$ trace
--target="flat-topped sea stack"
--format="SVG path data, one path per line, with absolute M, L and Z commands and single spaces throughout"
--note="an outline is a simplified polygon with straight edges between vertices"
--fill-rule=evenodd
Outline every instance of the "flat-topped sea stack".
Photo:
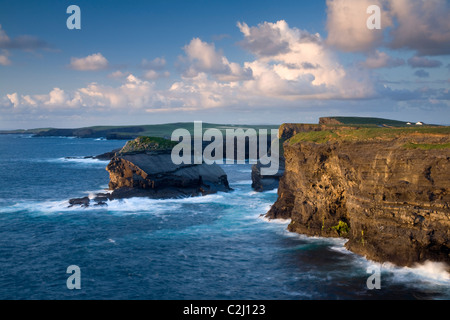
M 129 142 L 113 156 L 106 168 L 110 175 L 109 189 L 113 192 L 99 194 L 93 199 L 96 205 L 104 205 L 109 200 L 136 197 L 147 197 L 157 199 L 175 198 L 207 195 L 222 191 L 226 192 L 231 190 L 228 183 L 227 176 L 221 167 L 216 164 L 208 165 L 204 163 L 200 164 L 174 164 L 171 158 L 171 150 L 176 143 L 166 139 L 151 137 L 139 137 Z M 70 205 L 88 206 L 90 203 L 89 198 L 70 199 Z
M 390 262 L 407 267 L 428 260 L 450 263 L 450 127 L 439 127 L 435 126 L 394 128 L 362 127 L 358 129 L 336 128 L 327 130 L 320 124 L 321 130 L 301 130 L 305 127 L 289 125 L 289 130 L 296 127 L 300 131 L 290 137 L 286 134 L 284 146 L 285 172 L 279 183 L 278 199 L 267 214 L 269 218 L 291 219 L 290 231 L 312 236 L 343 237 L 349 239 L 345 246 L 350 250 L 378 262 Z M 340 126 L 336 122 L 327 120 L 325 125 Z

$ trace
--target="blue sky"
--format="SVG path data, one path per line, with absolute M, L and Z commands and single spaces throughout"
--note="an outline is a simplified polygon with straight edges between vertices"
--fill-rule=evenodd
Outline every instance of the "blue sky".
M 316 122 L 319 116 L 336 115 L 374 116 L 450 125 L 450 44 L 449 2 L 444 0 L 424 2 L 418 0 L 236 1 L 195 0 L 191 1 L 24 1 L 0 1 L 0 129 L 47 127 L 76 127 L 92 125 L 143 124 L 201 120 L 218 123 L 251 123 Z M 381 9 L 382 30 L 368 30 L 366 7 L 376 3 Z M 67 6 L 77 4 L 81 10 L 81 30 L 70 30 L 66 28 Z

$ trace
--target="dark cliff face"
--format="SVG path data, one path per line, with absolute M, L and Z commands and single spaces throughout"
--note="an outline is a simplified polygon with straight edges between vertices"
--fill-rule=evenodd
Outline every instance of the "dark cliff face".
M 139 137 L 134 140 L 130 141 L 121 149 L 95 157 L 99 159 L 109 159 L 110 161 L 106 168 L 110 175 L 109 189 L 111 193 L 99 193 L 91 201 L 89 197 L 70 199 L 69 206 L 77 206 L 87 207 L 91 205 L 107 205 L 108 200 L 138 197 L 144 197 L 156 199 L 164 199 L 197 196 L 230 191 L 227 175 L 220 166 L 216 164 L 208 165 L 204 163 L 200 164 L 183 164 L 177 165 L 173 163 L 171 155 L 171 148 L 175 143 L 166 139 L 155 137 Z
M 143 153 L 116 155 L 108 165 L 106 169 L 110 174 L 109 189 L 114 190 L 111 197 L 116 198 L 135 196 L 146 196 L 154 198 L 170 198 L 184 196 L 190 196 L 205 195 L 222 191 L 228 191 L 230 190 L 225 172 L 217 164 L 209 165 L 204 164 L 194 165 L 176 165 L 172 162 L 170 152 L 150 153 L 152 154 Z
M 176 143 L 165 139 L 154 137 L 140 137 L 127 143 L 111 160 L 106 169 L 110 174 L 109 188 L 113 190 L 112 197 L 128 197 L 132 195 L 143 195 L 158 198 L 171 198 L 171 197 L 204 195 L 222 191 L 230 190 L 225 172 L 218 165 L 194 164 L 174 164 L 171 157 L 171 149 Z
M 436 143 L 449 142 L 449 136 L 414 135 L 388 139 L 359 141 L 339 141 L 323 143 L 305 142 L 291 143 L 287 141 L 284 145 L 284 153 L 286 161 L 284 175 L 280 181 L 277 201 L 266 215 L 270 218 L 291 218 L 288 230 L 313 236 L 338 237 L 348 238 L 347 248 L 372 260 L 382 262 L 389 261 L 399 265 L 411 265 L 428 260 L 450 262 L 450 149 L 407 148 L 407 144 L 413 139 L 417 142 Z

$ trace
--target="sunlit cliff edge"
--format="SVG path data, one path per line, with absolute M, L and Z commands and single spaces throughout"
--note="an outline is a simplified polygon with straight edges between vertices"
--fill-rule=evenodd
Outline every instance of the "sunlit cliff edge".
M 450 263 L 450 127 L 444 127 L 410 124 L 397 125 L 346 124 L 331 118 L 323 118 L 318 125 L 298 124 L 285 124 L 280 127 L 279 135 L 284 144 L 285 171 L 279 182 L 278 199 L 267 214 L 270 219 L 291 219 L 288 229 L 293 232 L 314 236 L 347 238 L 346 248 L 377 262 L 391 262 L 405 267 L 429 260 Z

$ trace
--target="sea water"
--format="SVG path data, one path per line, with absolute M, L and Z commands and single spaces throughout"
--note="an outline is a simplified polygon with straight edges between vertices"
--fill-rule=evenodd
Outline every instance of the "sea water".
M 107 207 L 68 208 L 68 199 L 92 195 L 107 188 L 108 174 L 105 169 L 108 162 L 83 158 L 107 152 L 124 145 L 124 141 L 98 139 L 34 138 L 28 135 L 0 135 L 0 299 L 260 299 L 264 300 L 319 299 L 450 299 L 450 279 L 443 266 L 436 263 L 428 263 L 412 268 L 398 268 L 386 263 L 380 266 L 380 289 L 369 290 L 367 280 L 372 274 L 367 271 L 374 263 L 346 250 L 342 239 L 311 238 L 286 231 L 288 221 L 269 221 L 263 217 L 278 196 L 276 190 L 260 193 L 251 190 L 251 165 L 223 165 L 233 191 L 200 197 L 160 200 L 139 198 L 109 201 Z M 81 289 L 69 290 L 66 283 L 68 276 L 66 269 L 72 265 L 79 266 Z

